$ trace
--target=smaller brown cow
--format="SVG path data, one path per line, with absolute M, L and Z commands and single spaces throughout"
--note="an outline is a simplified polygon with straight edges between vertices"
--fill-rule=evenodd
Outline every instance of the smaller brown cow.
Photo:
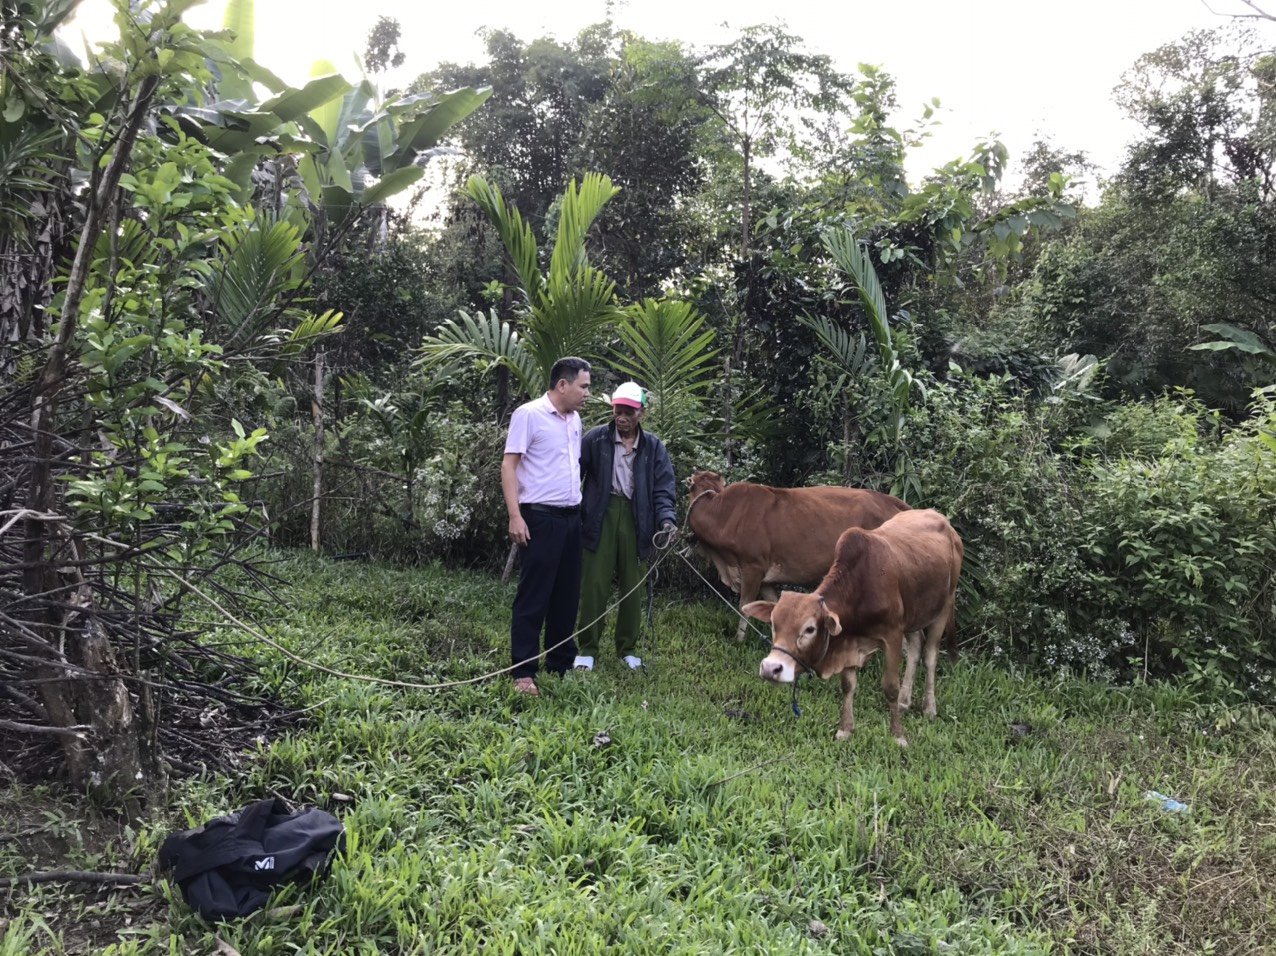
M 854 730 L 853 704 L 859 669 L 879 648 L 884 648 L 883 688 L 890 710 L 890 731 L 901 746 L 907 746 L 900 719 L 900 710 L 909 707 L 922 630 L 925 634 L 926 685 L 925 714 L 935 718 L 934 672 L 940 639 L 946 634 L 955 639 L 954 611 L 956 590 L 964 553 L 962 542 L 945 517 L 935 510 L 902 511 L 874 530 L 850 529 L 840 536 L 832 566 L 813 594 L 784 593 L 778 602 L 756 601 L 742 608 L 747 615 L 772 623 L 773 649 L 758 667 L 761 678 L 785 684 L 796 680 L 798 666 L 825 679 L 841 673 L 844 699 L 837 739 L 846 739 Z M 906 649 L 908 659 L 902 692 L 900 683 L 901 652 Z
M 810 587 L 819 582 L 832 562 L 838 538 L 848 527 L 873 528 L 909 507 L 900 499 L 876 491 L 828 486 L 797 488 L 779 488 L 745 482 L 726 484 L 720 475 L 711 471 L 697 471 L 689 478 L 688 522 L 701 551 L 711 559 L 724 585 L 738 592 L 740 607 L 762 596 L 775 600 L 779 585 Z M 735 638 L 742 641 L 748 624 L 742 616 Z

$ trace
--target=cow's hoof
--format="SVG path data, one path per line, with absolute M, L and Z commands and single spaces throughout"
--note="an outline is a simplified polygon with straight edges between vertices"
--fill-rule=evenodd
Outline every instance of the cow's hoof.
M 906 712 L 910 710 L 911 700 L 906 701 L 901 699 L 898 704 L 899 709 L 901 713 Z
M 838 729 L 835 734 L 835 740 L 842 741 L 850 738 L 853 734 L 853 729 Z
M 924 715 L 931 720 L 935 720 L 937 717 L 937 708 L 932 705 L 924 709 Z
M 902 748 L 908 748 L 908 742 L 906 738 L 902 736 L 895 737 L 896 743 Z

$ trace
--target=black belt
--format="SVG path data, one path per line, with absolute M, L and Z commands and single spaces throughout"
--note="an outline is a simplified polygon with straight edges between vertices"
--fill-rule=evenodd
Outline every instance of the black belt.
M 561 515 L 570 515 L 579 513 L 580 509 L 580 505 L 568 506 L 555 506 L 537 503 L 525 503 L 519 506 L 530 511 L 537 512 Z

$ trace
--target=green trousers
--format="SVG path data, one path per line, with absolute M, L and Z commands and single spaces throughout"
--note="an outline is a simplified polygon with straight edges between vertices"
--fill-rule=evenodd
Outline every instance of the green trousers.
M 615 629 L 615 644 L 618 657 L 636 654 L 641 623 L 642 603 L 642 588 L 637 586 L 645 570 L 637 555 L 637 535 L 630 500 L 613 494 L 610 499 L 604 519 L 598 548 L 594 552 L 584 549 L 579 624 L 585 626 L 578 636 L 579 655 L 597 658 L 604 620 L 597 620 L 607 606 L 614 578 L 618 584 L 619 594 L 625 595 L 618 608 Z

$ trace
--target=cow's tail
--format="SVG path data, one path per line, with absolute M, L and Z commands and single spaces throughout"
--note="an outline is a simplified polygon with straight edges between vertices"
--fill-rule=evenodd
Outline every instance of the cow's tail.
M 959 657 L 959 644 L 956 626 L 956 610 L 954 601 L 944 632 L 944 642 L 950 662 L 955 663 Z

